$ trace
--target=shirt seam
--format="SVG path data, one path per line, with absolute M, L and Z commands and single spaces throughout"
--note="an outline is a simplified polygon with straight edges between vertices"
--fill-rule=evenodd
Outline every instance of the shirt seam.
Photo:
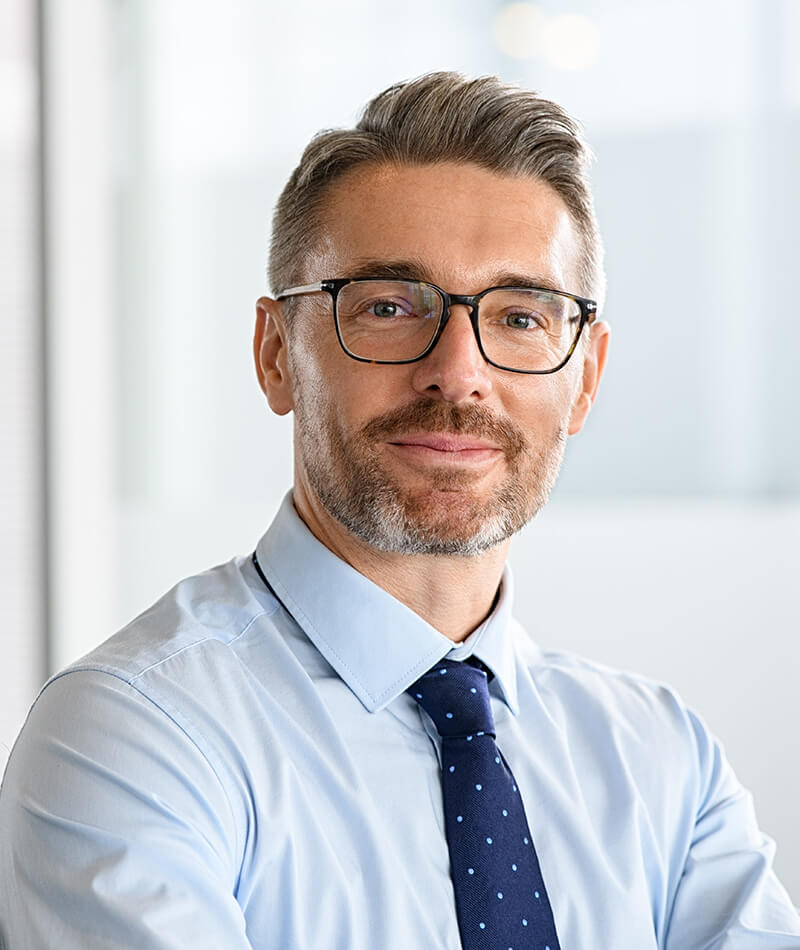
M 213 636 L 205 636 L 184 645 L 140 670 L 126 681 L 132 686 L 141 677 L 185 652 L 210 642 L 220 642 L 226 647 L 231 647 L 248 632 L 255 622 L 263 618 L 272 616 L 279 608 L 279 604 L 274 604 L 271 610 L 261 610 L 250 618 L 240 632 L 224 643 Z
M 236 834 L 236 854 L 241 853 L 241 841 L 235 811 L 224 783 L 209 753 L 200 745 L 195 737 L 177 717 L 177 710 L 161 696 L 158 700 L 131 679 L 127 678 L 120 672 L 97 665 L 85 665 L 67 669 L 54 676 L 41 691 L 40 695 L 57 680 L 74 673 L 91 672 L 109 676 L 125 684 L 133 690 L 145 701 L 154 707 L 177 729 L 182 733 L 207 764 L 214 776 L 225 799 Z M 183 716 L 187 724 L 193 728 L 206 745 L 210 745 L 206 736 L 189 716 Z M 168 706 L 174 711 L 169 711 Z
M 71 666 L 52 677 L 40 692 L 40 697 L 46 688 L 57 680 L 72 673 L 83 672 L 92 672 L 111 676 L 128 686 L 165 716 L 187 739 L 198 752 L 211 770 L 225 799 L 236 834 L 236 855 L 242 854 L 242 843 L 235 811 L 226 787 L 212 758 L 217 758 L 210 752 L 203 748 L 198 739 L 210 750 L 211 744 L 203 731 L 189 715 L 181 712 L 151 683 L 146 691 L 139 682 L 144 675 L 192 648 L 201 646 L 216 639 L 209 636 L 194 641 L 178 649 L 131 676 L 120 671 L 96 663 Z M 271 616 L 279 610 L 279 604 L 274 604 L 271 610 L 262 610 L 249 619 L 241 631 L 223 645 L 230 647 L 245 635 L 257 620 Z M 158 693 L 158 700 L 152 694 Z M 185 726 L 180 720 L 185 720 Z

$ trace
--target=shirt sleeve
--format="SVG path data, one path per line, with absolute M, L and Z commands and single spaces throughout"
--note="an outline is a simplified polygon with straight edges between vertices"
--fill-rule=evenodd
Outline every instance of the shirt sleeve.
M 244 918 L 234 895 L 238 876 L 236 821 L 217 770 L 186 732 L 162 709 L 133 686 L 109 673 L 86 670 L 69 672 L 50 682 L 37 700 L 11 754 L 0 794 L 0 928 L 6 947 L 16 950 L 93 950 L 136 947 L 140 950 L 176 950 L 188 947 L 239 950 L 250 948 Z
M 775 843 L 759 830 L 750 795 L 738 782 L 719 745 L 696 717 L 689 714 L 694 735 L 700 781 L 698 798 L 695 804 L 693 832 L 683 862 L 666 937 L 664 950 L 800 950 L 800 915 L 772 870 Z

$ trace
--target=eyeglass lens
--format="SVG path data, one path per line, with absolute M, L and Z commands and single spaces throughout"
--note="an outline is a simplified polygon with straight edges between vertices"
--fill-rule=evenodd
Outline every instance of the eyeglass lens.
M 431 343 L 438 329 L 443 310 L 443 299 L 436 289 L 422 282 L 378 281 L 354 281 L 341 289 L 337 302 L 337 319 L 342 342 L 351 355 L 370 360 L 393 361 L 411 360 L 421 355 Z M 573 344 L 580 325 L 581 311 L 579 304 L 569 296 L 541 290 L 503 288 L 488 292 L 479 300 L 478 317 L 480 339 L 486 356 L 493 362 L 510 368 L 531 371 L 545 371 L 555 368 L 565 359 Z

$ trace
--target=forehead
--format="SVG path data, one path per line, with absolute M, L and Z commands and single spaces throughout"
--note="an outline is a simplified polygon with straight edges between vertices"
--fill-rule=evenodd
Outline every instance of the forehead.
M 564 289 L 575 291 L 579 243 L 574 223 L 562 199 L 549 185 L 536 179 L 499 174 L 470 164 L 442 164 L 433 165 L 365 167 L 346 174 L 333 185 L 323 212 L 322 239 L 311 263 L 315 280 L 352 275 L 347 272 L 364 261 L 419 261 L 426 272 L 421 275 L 455 293 L 474 293 L 496 282 L 497 275 L 515 273 L 538 277 Z

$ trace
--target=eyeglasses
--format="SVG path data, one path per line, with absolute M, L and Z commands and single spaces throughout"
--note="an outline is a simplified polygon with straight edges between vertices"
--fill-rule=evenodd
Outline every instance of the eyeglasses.
M 365 362 L 388 364 L 413 363 L 426 357 L 438 343 L 450 317 L 450 309 L 453 304 L 469 306 L 471 323 L 481 355 L 491 365 L 510 372 L 534 374 L 553 373 L 563 368 L 575 350 L 584 327 L 595 319 L 598 305 L 592 300 L 563 292 L 539 287 L 491 287 L 475 295 L 454 295 L 428 282 L 371 277 L 360 279 L 339 278 L 287 289 L 277 294 L 276 299 L 326 292 L 331 296 L 337 337 L 344 352 L 353 359 Z

